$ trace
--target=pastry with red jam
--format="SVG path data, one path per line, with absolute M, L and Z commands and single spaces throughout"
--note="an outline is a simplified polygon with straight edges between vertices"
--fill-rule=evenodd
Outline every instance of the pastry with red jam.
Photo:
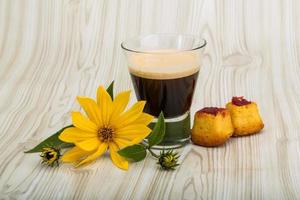
M 259 132 L 264 126 L 262 119 L 259 113 L 258 107 L 256 103 L 247 100 L 243 97 L 233 97 L 231 102 L 227 103 L 226 107 L 229 111 L 231 116 L 232 122 L 234 128 L 234 132 L 233 136 L 242 136 L 254 134 Z
M 229 111 L 224 108 L 210 107 L 206 107 L 196 112 L 194 119 L 194 124 L 192 130 L 192 135 L 191 139 L 194 144 L 202 146 L 211 147 L 218 146 L 224 144 L 230 137 L 233 133 L 233 128 Z

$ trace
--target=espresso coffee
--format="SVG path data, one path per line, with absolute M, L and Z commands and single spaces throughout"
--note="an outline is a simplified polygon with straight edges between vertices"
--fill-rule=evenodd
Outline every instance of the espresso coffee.
M 182 115 L 187 112 L 190 108 L 195 87 L 198 75 L 198 72 L 184 77 L 169 79 L 152 79 L 141 77 L 131 73 L 131 76 L 136 93 L 137 99 L 142 100 L 146 100 L 146 105 L 144 111 L 154 116 L 158 116 L 162 110 L 165 117 L 170 118 L 176 117 Z
M 190 109 L 200 69 L 203 52 L 203 48 L 206 44 L 206 41 L 194 36 L 171 34 L 154 34 L 152 35 L 138 36 L 122 43 L 128 66 L 129 71 L 137 99 L 146 101 L 144 112 L 148 113 L 156 117 L 148 126 L 152 130 L 158 125 L 157 118 L 162 111 L 165 118 L 163 139 L 157 144 L 151 147 L 158 149 L 172 149 L 181 147 L 190 142 L 191 132 L 191 118 Z M 152 146 L 151 135 L 142 141 Z
M 165 118 L 172 118 L 180 116 L 186 113 L 190 108 L 199 72 L 199 63 L 196 54 L 186 53 L 166 53 L 167 51 L 162 51 L 151 54 L 134 55 L 129 58 L 129 69 L 136 95 L 138 100 L 146 100 L 146 105 L 144 111 L 156 117 L 163 111 Z

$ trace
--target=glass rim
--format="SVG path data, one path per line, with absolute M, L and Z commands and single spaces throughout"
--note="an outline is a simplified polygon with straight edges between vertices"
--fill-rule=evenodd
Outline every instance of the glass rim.
M 200 49 L 206 46 L 207 42 L 204 38 L 200 38 L 200 37 L 194 35 L 184 34 L 171 34 L 167 33 L 169 34 L 148 34 L 136 36 L 132 37 L 127 39 L 121 43 L 121 48 L 127 51 L 136 53 L 151 54 L 171 54 L 184 52 L 193 51 Z M 195 45 L 196 46 L 192 48 L 182 49 L 178 49 L 178 51 L 166 52 L 158 52 L 146 50 L 139 50 L 132 48 L 126 47 L 126 43 L 130 42 L 134 40 L 140 40 L 150 36 L 164 36 L 187 37 L 197 39 L 200 41 L 199 44 Z

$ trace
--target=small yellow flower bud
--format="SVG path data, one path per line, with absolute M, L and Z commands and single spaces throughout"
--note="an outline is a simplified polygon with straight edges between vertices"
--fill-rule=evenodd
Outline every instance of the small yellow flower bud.
M 43 148 L 43 150 L 40 155 L 42 159 L 42 164 L 45 164 L 52 167 L 53 167 L 55 163 L 57 165 L 59 164 L 59 160 L 61 156 L 60 151 L 60 149 L 52 147 L 46 147 L 48 148 Z

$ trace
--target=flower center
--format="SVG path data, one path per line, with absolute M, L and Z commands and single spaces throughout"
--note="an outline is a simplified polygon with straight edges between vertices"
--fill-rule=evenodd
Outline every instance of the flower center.
M 47 160 L 49 160 L 54 157 L 53 153 L 49 152 L 46 152 L 45 156 Z
M 108 126 L 105 126 L 101 128 L 98 131 L 98 135 L 99 139 L 103 142 L 107 142 L 112 140 L 113 138 L 114 132 L 113 128 L 112 128 Z

